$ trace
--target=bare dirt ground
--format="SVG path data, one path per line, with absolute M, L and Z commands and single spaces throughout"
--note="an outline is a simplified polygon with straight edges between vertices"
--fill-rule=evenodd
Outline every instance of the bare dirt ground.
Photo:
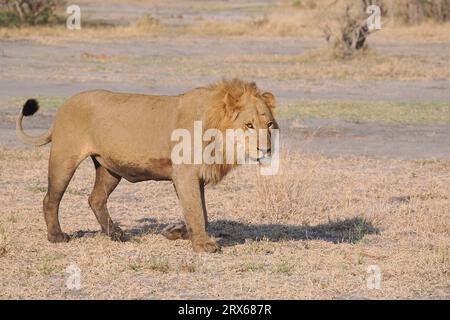
M 255 37 L 230 35 L 172 34 L 125 39 L 70 39 L 59 34 L 0 39 L 0 298 L 111 299 L 218 298 L 255 299 L 450 298 L 450 116 L 445 107 L 450 101 L 450 42 L 418 39 L 393 42 L 381 32 L 370 42 L 376 53 L 367 61 L 347 63 L 330 61 L 316 54 L 326 44 L 319 37 Z M 282 131 L 283 161 L 280 175 L 263 178 L 253 166 L 238 169 L 217 186 L 206 188 L 211 234 L 220 239 L 224 252 L 214 255 L 192 253 L 189 242 L 167 240 L 159 233 L 167 224 L 183 220 L 172 184 L 163 182 L 121 183 L 109 201 L 111 215 L 129 235 L 130 241 L 117 244 L 99 233 L 99 226 L 87 203 L 94 177 L 93 164 L 86 160 L 78 170 L 61 204 L 61 227 L 73 237 L 70 243 L 54 245 L 47 242 L 41 204 L 46 191 L 48 147 L 37 149 L 22 145 L 15 137 L 14 122 L 20 106 L 29 97 L 39 97 L 43 106 L 39 113 L 24 124 L 30 133 L 36 134 L 47 129 L 64 98 L 82 90 L 98 88 L 157 94 L 176 94 L 223 78 L 237 76 L 256 81 L 260 87 L 275 94 L 281 109 L 292 111 L 309 102 L 321 101 L 327 109 L 337 108 L 340 102 L 356 103 L 351 112 L 359 113 L 357 105 L 376 102 L 381 105 L 392 103 L 415 110 L 420 104 L 440 112 L 429 118 L 420 114 L 412 121 L 404 121 L 402 114 L 389 121 L 359 116 L 357 121 L 337 116 L 331 119 L 318 112 L 302 118 L 292 113 L 280 113 Z M 87 18 L 113 24 L 123 24 L 140 18 L 143 9 L 159 17 L 163 24 L 184 28 L 201 20 L 234 21 L 265 13 L 278 5 L 275 1 L 229 2 L 211 1 L 201 6 L 194 2 L 173 2 L 113 1 L 114 5 L 84 0 Z M 71 264 L 81 269 L 81 290 L 71 290 L 66 287 L 67 269 Z M 381 269 L 381 284 L 379 290 L 367 288 L 368 267 L 374 265 Z

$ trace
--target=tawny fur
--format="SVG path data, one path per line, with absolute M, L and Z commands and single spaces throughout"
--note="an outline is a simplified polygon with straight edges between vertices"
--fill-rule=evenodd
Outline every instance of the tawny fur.
M 112 222 L 105 203 L 122 178 L 135 182 L 150 180 L 171 180 L 174 184 L 182 206 L 187 229 L 195 251 L 217 252 L 218 246 L 214 240 L 207 235 L 206 228 L 207 224 L 204 188 L 205 184 L 219 182 L 236 164 L 197 165 L 193 164 L 172 164 L 171 151 L 176 142 L 171 141 L 171 133 L 176 129 L 187 129 L 193 137 L 194 121 L 201 121 L 204 125 L 203 130 L 214 128 L 224 131 L 228 129 L 247 129 L 250 122 L 258 129 L 267 128 L 268 123 L 275 123 L 274 128 L 278 128 L 272 112 L 275 105 L 274 96 L 270 93 L 261 93 L 254 83 L 235 79 L 224 80 L 211 86 L 199 88 L 178 96 L 157 96 L 109 92 L 103 90 L 83 92 L 70 98 L 58 111 L 51 128 L 41 136 L 33 137 L 26 134 L 22 127 L 24 113 L 30 115 L 37 111 L 38 103 L 29 99 L 18 117 L 16 128 L 19 138 L 26 143 L 34 145 L 41 145 L 52 142 L 49 163 L 49 182 L 48 191 L 44 199 L 44 214 L 47 225 L 48 239 L 52 242 L 68 241 L 69 237 L 61 231 L 58 215 L 60 200 L 71 178 L 79 164 L 87 157 L 93 158 L 96 170 L 96 179 L 94 188 L 89 198 L 89 203 L 97 218 L 104 232 L 116 240 L 123 240 L 124 236 L 119 227 Z M 260 147 L 264 149 L 271 148 L 266 145 Z

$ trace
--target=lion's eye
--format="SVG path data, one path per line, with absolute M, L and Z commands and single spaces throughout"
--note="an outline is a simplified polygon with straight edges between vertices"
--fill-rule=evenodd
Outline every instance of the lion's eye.
M 270 121 L 267 123 L 267 127 L 270 128 L 274 127 L 273 126 L 273 122 L 271 121 Z
M 246 127 L 250 129 L 254 129 L 254 127 L 252 123 L 248 123 L 247 122 Z

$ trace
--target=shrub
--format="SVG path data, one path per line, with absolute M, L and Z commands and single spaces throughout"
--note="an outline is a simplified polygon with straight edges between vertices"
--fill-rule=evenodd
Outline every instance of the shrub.
M 7 26 L 16 25 L 14 26 L 27 24 L 31 25 L 42 24 L 47 24 L 56 20 L 55 9 L 64 2 L 61 0 L 0 0 L 0 25 L 5 25 Z

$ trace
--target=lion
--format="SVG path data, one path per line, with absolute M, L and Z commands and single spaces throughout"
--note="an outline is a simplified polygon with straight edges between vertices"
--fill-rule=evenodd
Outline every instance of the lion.
M 230 129 L 252 130 L 267 129 L 267 139 L 259 139 L 256 158 L 260 159 L 271 155 L 271 131 L 279 127 L 274 117 L 275 97 L 271 92 L 262 93 L 254 83 L 236 79 L 222 81 L 175 96 L 167 96 L 121 93 L 99 90 L 81 92 L 68 99 L 59 109 L 49 130 L 38 136 L 31 136 L 25 133 L 22 126 L 23 117 L 31 116 L 39 110 L 39 103 L 31 98 L 25 103 L 16 121 L 16 133 L 24 143 L 40 147 L 51 142 L 48 171 L 48 190 L 43 201 L 43 209 L 47 230 L 47 238 L 51 243 L 67 242 L 71 238 L 61 230 L 59 219 L 59 205 L 65 191 L 75 171 L 81 162 L 88 157 L 92 159 L 96 173 L 94 186 L 88 201 L 104 233 L 117 241 L 126 241 L 125 233 L 111 219 L 107 207 L 107 199 L 123 178 L 133 183 L 147 180 L 172 181 L 183 210 L 185 228 L 165 232 L 168 239 L 190 238 L 194 252 L 216 252 L 221 250 L 216 240 L 207 234 L 207 213 L 205 204 L 204 189 L 208 183 L 217 183 L 237 164 L 173 164 L 170 152 L 174 145 L 170 135 L 175 129 L 182 128 L 192 132 L 194 121 L 202 121 L 205 130 L 213 128 L 223 131 Z

